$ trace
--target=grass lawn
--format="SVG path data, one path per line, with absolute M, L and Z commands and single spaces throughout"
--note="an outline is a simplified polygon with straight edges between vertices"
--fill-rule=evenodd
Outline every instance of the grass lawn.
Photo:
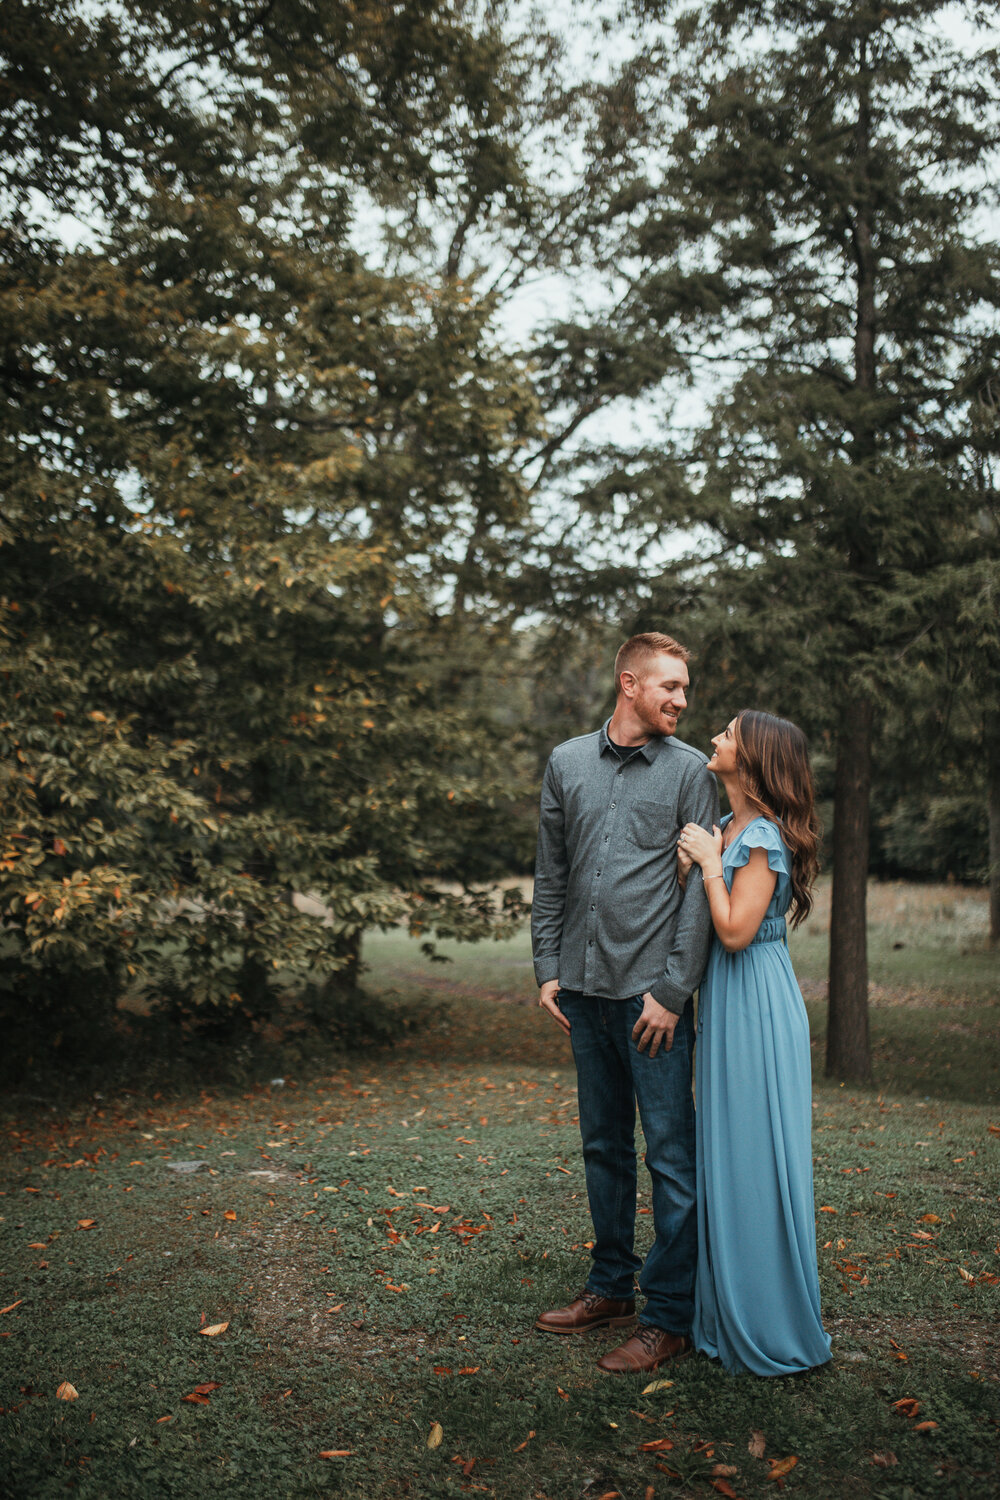
M 797 1459 L 782 1481 L 787 1495 L 883 1497 L 1000 1496 L 1000 1358 L 997 1347 L 1000 1084 L 997 986 L 961 894 L 887 887 L 873 900 L 873 1031 L 880 1086 L 861 1092 L 822 1079 L 821 920 L 794 947 L 817 1039 L 814 1138 L 822 1300 L 836 1355 L 829 1369 L 789 1380 L 734 1379 L 700 1356 L 651 1377 L 603 1377 L 593 1363 L 614 1335 L 560 1341 L 531 1330 L 538 1309 L 563 1302 L 586 1278 L 589 1230 L 569 1047 L 533 1006 L 526 940 L 460 951 L 455 964 L 432 966 L 395 933 L 370 945 L 371 988 L 430 1018 L 391 1047 L 334 1059 L 300 1041 L 281 1055 L 284 1085 L 262 1077 L 235 1087 L 208 1070 L 195 1084 L 108 1088 L 106 1097 L 15 1098 L 6 1115 L 0 1230 L 0 1493 L 16 1496 L 191 1497 L 221 1489 L 249 1497 L 490 1495 L 502 1500 L 776 1495 L 770 1461 Z M 651 1238 L 648 1194 L 640 1173 L 639 1249 Z M 187 1176 L 170 1169 L 179 1160 L 206 1164 Z M 67 1380 L 78 1399 L 56 1399 Z

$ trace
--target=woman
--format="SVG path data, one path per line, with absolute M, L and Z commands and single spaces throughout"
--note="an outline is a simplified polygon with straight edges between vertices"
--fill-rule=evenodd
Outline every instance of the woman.
M 808 1020 L 786 947 L 785 914 L 791 907 L 793 926 L 808 914 L 817 866 L 818 825 L 805 737 L 795 725 L 767 713 L 744 710 L 713 740 L 714 754 L 708 764 L 725 785 L 733 813 L 711 834 L 691 822 L 680 833 L 681 867 L 700 864 L 716 933 L 700 990 L 696 1062 L 699 1247 L 693 1335 L 695 1346 L 732 1370 L 777 1376 L 807 1370 L 828 1361 L 832 1351 L 820 1317 L 811 1150 L 811 1071 Z

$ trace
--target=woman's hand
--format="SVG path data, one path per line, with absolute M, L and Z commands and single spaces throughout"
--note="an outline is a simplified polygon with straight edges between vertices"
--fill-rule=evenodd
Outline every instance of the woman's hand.
M 682 830 L 678 842 L 678 860 L 682 854 L 702 867 L 703 873 L 712 873 L 717 874 L 721 872 L 722 841 L 722 831 L 714 824 L 711 834 L 696 823 L 687 823 Z
M 677 850 L 677 874 L 678 882 L 682 889 L 686 888 L 687 878 L 693 866 L 693 861 L 682 844 L 678 841 Z

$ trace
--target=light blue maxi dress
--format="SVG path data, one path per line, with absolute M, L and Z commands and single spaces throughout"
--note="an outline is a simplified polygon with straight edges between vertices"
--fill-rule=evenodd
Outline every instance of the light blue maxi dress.
M 831 1346 L 820 1317 L 811 1142 L 811 1072 L 808 1018 L 787 949 L 785 915 L 791 901 L 791 856 L 775 823 L 758 816 L 723 851 L 723 875 L 730 890 L 735 870 L 747 864 L 752 848 L 763 847 L 778 880 L 764 920 L 749 947 L 731 954 L 715 936 L 700 990 L 696 1059 L 697 1197 L 699 1236 L 693 1339 L 698 1350 L 721 1359 L 727 1370 L 773 1376 L 800 1372 L 823 1364 L 831 1358 Z

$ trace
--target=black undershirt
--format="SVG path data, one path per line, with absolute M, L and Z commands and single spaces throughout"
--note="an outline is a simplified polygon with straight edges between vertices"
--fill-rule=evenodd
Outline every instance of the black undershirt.
M 644 747 L 640 746 L 622 746 L 615 742 L 608 733 L 607 737 L 608 743 L 623 763 L 627 761 L 640 751 Z

